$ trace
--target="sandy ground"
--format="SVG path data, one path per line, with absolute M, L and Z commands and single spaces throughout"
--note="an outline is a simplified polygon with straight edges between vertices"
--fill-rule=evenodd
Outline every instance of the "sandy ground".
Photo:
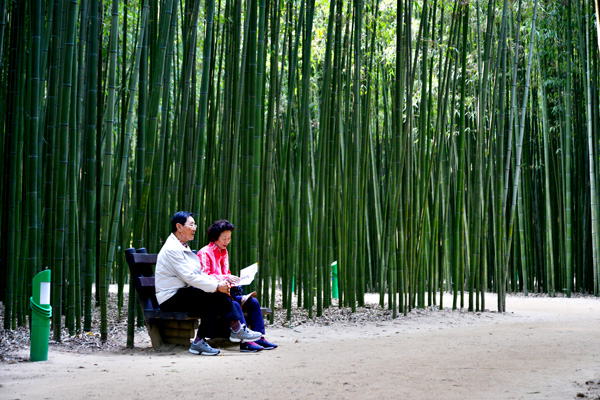
M 237 346 L 221 341 L 215 343 L 223 351 L 216 357 L 194 356 L 181 347 L 164 348 L 159 351 L 150 349 L 146 332 L 137 333 L 135 349 L 80 353 L 51 349 L 48 362 L 0 363 L 0 399 L 165 399 L 169 398 L 306 399 L 435 399 L 600 399 L 600 298 L 556 298 L 511 296 L 507 298 L 507 314 L 495 313 L 495 295 L 487 295 L 486 300 L 492 312 L 470 313 L 455 311 L 418 311 L 394 320 L 361 324 L 302 324 L 293 328 L 272 325 L 267 328 L 268 338 L 281 346 L 277 349 L 254 354 L 240 353 Z M 446 297 L 445 304 L 451 304 L 451 297 Z M 377 302 L 377 297 L 369 297 L 370 302 Z

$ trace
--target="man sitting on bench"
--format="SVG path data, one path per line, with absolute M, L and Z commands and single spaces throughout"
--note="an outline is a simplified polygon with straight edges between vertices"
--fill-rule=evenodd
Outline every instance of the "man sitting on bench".
M 155 274 L 156 297 L 161 309 L 165 311 L 185 311 L 199 314 L 201 319 L 195 339 L 188 352 L 195 354 L 208 355 L 219 355 L 219 350 L 211 347 L 205 339 L 214 329 L 215 317 L 221 316 L 230 322 L 231 329 L 230 340 L 234 342 L 258 340 L 262 333 L 252 331 L 247 328 L 243 314 L 232 304 L 233 300 L 229 295 L 230 285 L 227 281 L 221 281 L 202 272 L 198 257 L 189 249 L 187 242 L 194 239 L 196 228 L 195 220 L 190 212 L 180 211 L 173 215 L 171 221 L 172 231 L 159 253 L 157 259 Z

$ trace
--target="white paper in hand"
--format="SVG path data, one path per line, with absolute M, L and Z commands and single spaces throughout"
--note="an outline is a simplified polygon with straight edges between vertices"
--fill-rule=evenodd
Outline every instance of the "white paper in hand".
M 258 264 L 256 263 L 245 268 L 240 271 L 240 281 L 239 285 L 249 285 L 254 279 L 256 272 L 257 274 L 258 268 Z

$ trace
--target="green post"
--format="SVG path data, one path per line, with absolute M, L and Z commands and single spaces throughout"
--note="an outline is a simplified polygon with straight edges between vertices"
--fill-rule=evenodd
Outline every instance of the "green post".
M 49 334 L 50 326 L 50 318 L 52 314 L 52 309 L 50 302 L 51 270 L 44 270 L 33 277 L 32 290 L 32 295 L 30 301 L 32 312 L 31 335 L 30 361 L 46 361 L 48 358 Z
M 332 272 L 332 298 L 338 299 L 339 298 L 338 285 L 338 274 L 337 261 L 336 261 L 331 264 Z

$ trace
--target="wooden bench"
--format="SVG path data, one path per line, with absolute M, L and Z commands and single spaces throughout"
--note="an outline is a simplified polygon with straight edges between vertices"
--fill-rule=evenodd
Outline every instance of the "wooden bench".
M 160 310 L 155 291 L 154 269 L 157 259 L 157 254 L 148 254 L 145 248 L 137 249 L 131 248 L 124 251 L 130 271 L 130 291 L 135 289 L 144 317 L 144 321 L 154 348 L 158 348 L 166 343 L 178 345 L 189 346 L 191 338 L 195 337 L 198 324 L 199 316 L 185 311 L 169 312 Z M 228 337 L 228 324 L 215 324 L 220 325 L 227 329 L 218 329 L 215 337 Z M 272 313 L 271 309 L 262 307 L 261 310 L 264 316 Z

